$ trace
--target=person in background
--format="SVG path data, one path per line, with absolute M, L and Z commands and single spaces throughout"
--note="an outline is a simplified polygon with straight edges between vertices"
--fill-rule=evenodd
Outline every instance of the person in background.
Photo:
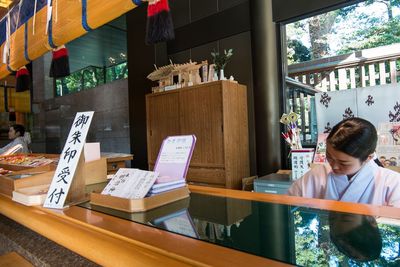
M 12 125 L 9 129 L 8 136 L 10 140 L 12 140 L 10 143 L 0 149 L 0 154 L 2 154 L 6 152 L 11 148 L 19 144 L 23 147 L 16 152 L 21 153 L 29 153 L 29 150 L 28 145 L 30 141 L 25 135 L 25 130 L 24 126 L 17 124 L 14 125 Z
M 343 201 L 379 205 L 400 207 L 400 174 L 391 170 L 380 167 L 376 164 L 373 158 L 377 143 L 377 133 L 375 128 L 369 121 L 359 118 L 350 118 L 341 122 L 334 126 L 327 138 L 327 146 L 326 157 L 328 163 L 316 165 L 301 178 L 295 181 L 289 189 L 288 194 L 296 196 Z

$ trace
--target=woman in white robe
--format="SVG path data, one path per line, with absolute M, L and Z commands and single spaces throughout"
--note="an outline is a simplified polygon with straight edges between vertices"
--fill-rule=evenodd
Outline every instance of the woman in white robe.
M 352 118 L 343 121 L 334 126 L 327 139 L 327 145 L 326 156 L 328 163 L 315 166 L 301 178 L 295 181 L 289 190 L 290 195 L 312 198 L 326 199 L 369 204 L 400 207 L 400 174 L 391 170 L 380 167 L 374 162 L 373 157 L 377 142 L 377 135 L 375 127 L 369 122 L 360 118 Z

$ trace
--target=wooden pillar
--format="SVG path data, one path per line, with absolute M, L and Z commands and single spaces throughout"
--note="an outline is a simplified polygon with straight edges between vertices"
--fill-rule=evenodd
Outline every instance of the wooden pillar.
M 281 165 L 280 132 L 279 117 L 280 119 L 280 106 L 279 91 L 282 88 L 279 86 L 278 71 L 279 67 L 277 62 L 278 52 L 276 34 L 276 25 L 272 20 L 272 0 L 250 0 L 252 32 L 252 55 L 253 67 L 255 118 L 257 169 L 258 176 L 278 171 Z
M 146 116 L 145 95 L 151 92 L 151 81 L 146 78 L 149 73 L 154 70 L 155 57 L 154 46 L 145 44 L 146 14 L 147 5 L 142 5 L 127 13 L 127 34 L 128 56 L 128 69 L 129 73 L 128 78 L 129 112 L 130 136 L 131 150 L 134 155 L 132 163 L 132 167 L 143 169 L 148 169 L 147 160 Z

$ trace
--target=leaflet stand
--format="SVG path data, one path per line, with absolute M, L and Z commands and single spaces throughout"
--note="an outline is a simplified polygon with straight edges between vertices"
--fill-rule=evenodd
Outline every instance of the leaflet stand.
M 139 199 L 133 199 L 123 198 L 97 193 L 91 193 L 91 199 L 90 203 L 96 205 L 123 211 L 128 212 L 142 212 L 179 200 L 189 197 L 189 191 L 187 186 L 186 186 L 168 191 L 152 196 Z M 174 137 L 169 137 L 164 140 L 157 159 L 155 170 L 159 171 L 161 177 L 178 174 L 184 179 L 185 179 L 191 156 L 192 155 L 196 139 L 195 136 L 190 136 L 192 140 L 188 153 L 180 154 L 173 151 L 171 153 L 171 142 L 170 144 L 171 138 L 179 138 L 179 136 L 172 136 Z M 189 136 L 181 136 L 185 138 Z

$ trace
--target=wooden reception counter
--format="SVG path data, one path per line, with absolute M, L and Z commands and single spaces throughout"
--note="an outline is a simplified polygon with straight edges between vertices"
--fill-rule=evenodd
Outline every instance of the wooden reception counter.
M 276 212 L 277 207 L 289 207 L 289 211 L 296 207 L 345 212 L 390 218 L 395 220 L 400 219 L 399 209 L 388 207 L 376 207 L 367 205 L 344 203 L 333 201 L 309 199 L 276 195 L 194 186 L 188 187 L 192 193 L 187 213 L 194 214 L 197 223 L 202 220 L 217 226 L 221 226 L 226 239 L 210 243 L 201 240 L 201 234 L 197 233 L 193 238 L 170 232 L 175 230 L 157 228 L 157 220 L 153 218 L 140 217 L 133 217 L 129 220 L 95 211 L 91 208 L 74 206 L 61 210 L 51 210 L 36 206 L 32 207 L 25 206 L 12 201 L 9 197 L 0 195 L 0 213 L 17 222 L 96 263 L 105 266 L 285 266 L 295 264 L 293 256 L 283 256 L 288 249 L 284 248 L 277 256 L 269 254 L 268 246 L 263 237 L 268 227 L 276 229 L 269 221 L 277 221 L 278 224 L 282 224 Z M 257 225 L 257 232 L 254 226 L 249 227 L 257 241 L 252 237 L 242 237 L 243 242 L 234 239 L 241 234 L 236 230 L 250 223 L 254 224 L 254 218 Z M 252 241 L 256 243 L 262 243 L 260 247 L 253 249 Z M 201 207 L 201 203 L 207 203 L 203 197 L 210 199 L 208 204 Z M 217 206 L 222 203 L 223 216 Z M 268 216 L 264 216 L 264 212 L 268 212 Z M 209 229 L 203 232 L 210 233 Z

